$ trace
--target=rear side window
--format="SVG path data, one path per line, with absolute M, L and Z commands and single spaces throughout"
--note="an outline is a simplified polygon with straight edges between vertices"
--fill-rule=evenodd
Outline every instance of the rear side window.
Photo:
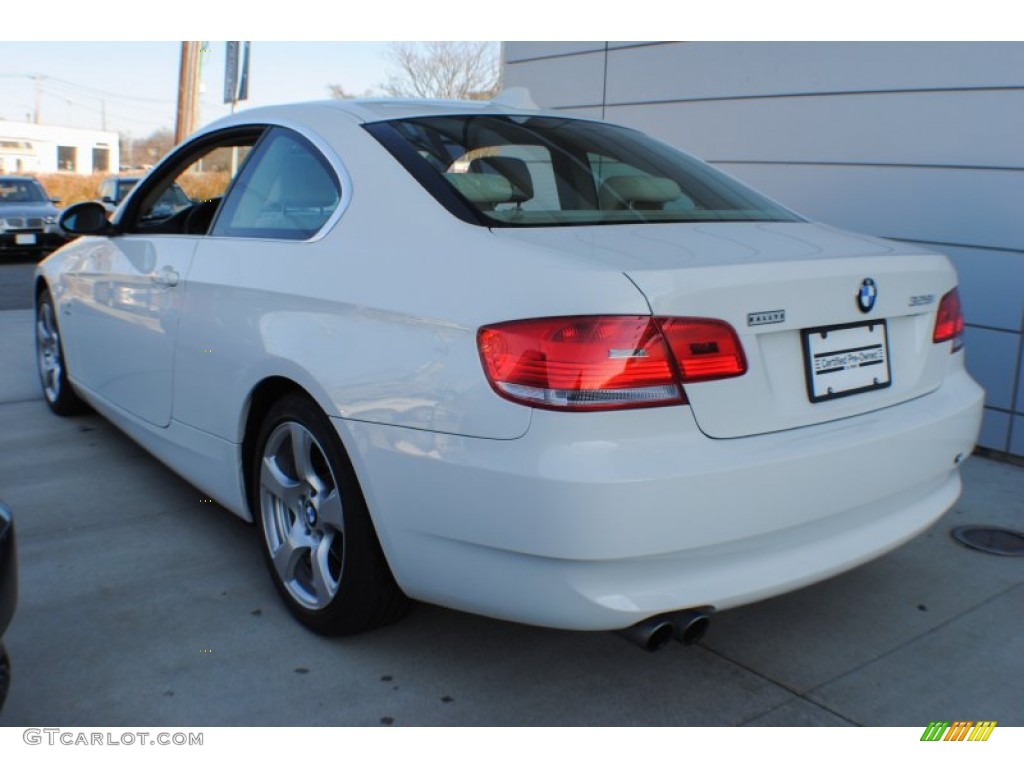
M 436 198 L 457 216 L 488 226 L 553 226 L 634 223 L 726 221 L 800 221 L 796 215 L 704 163 L 633 130 L 604 123 L 555 117 L 483 115 L 455 115 L 390 121 L 366 126 L 368 131 L 379 139 Z M 462 203 L 462 211 L 452 204 L 453 192 Z
M 295 133 L 279 128 L 273 130 L 257 147 L 231 190 L 211 234 L 215 236 L 250 237 L 297 240 L 306 240 L 317 234 L 338 207 L 341 199 L 341 187 L 334 171 L 316 148 Z

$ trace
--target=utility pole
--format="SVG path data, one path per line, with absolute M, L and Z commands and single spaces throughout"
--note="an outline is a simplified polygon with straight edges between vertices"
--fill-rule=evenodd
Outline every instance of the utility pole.
M 198 99 L 200 41 L 182 41 L 181 46 L 181 51 L 175 135 L 175 144 L 180 143 L 195 130 L 199 98 Z

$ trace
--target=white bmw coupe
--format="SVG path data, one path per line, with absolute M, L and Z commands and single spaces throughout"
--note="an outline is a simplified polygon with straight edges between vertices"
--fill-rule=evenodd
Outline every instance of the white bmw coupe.
M 621 630 L 645 648 L 699 638 L 711 612 L 769 597 L 837 574 L 891 550 L 931 525 L 959 497 L 959 464 L 973 451 L 984 394 L 964 369 L 962 316 L 954 269 L 943 255 L 810 222 L 693 158 L 626 127 L 505 105 L 493 103 L 337 101 L 250 110 L 216 122 L 173 151 L 135 187 L 110 218 L 97 202 L 71 206 L 61 218 L 67 233 L 80 236 L 40 264 L 35 277 L 37 362 L 46 402 L 62 416 L 89 404 L 196 487 L 260 529 L 272 580 L 295 616 L 316 632 L 346 635 L 399 619 L 411 598 L 513 621 L 578 630 Z M 159 201 L 176 184 L 190 196 L 189 206 L 172 212 Z

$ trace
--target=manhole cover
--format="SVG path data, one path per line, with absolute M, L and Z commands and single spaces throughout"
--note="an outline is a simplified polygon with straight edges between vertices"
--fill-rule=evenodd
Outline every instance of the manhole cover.
M 1024 556 L 1024 533 L 1012 530 L 994 527 L 970 526 L 962 526 L 952 529 L 951 536 L 958 542 L 970 548 L 997 555 L 1008 556 Z

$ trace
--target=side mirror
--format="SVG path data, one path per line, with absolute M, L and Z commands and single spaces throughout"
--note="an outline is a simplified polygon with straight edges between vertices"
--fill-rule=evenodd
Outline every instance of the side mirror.
M 49 201 L 55 205 L 57 205 L 61 203 L 61 198 L 51 198 Z
M 116 202 L 114 199 L 109 196 L 105 196 L 101 199 L 103 203 L 115 204 Z
M 63 211 L 59 219 L 59 224 L 64 231 L 72 235 L 109 235 L 115 232 L 107 217 L 107 211 L 100 203 L 92 202 L 83 202 L 72 205 Z

